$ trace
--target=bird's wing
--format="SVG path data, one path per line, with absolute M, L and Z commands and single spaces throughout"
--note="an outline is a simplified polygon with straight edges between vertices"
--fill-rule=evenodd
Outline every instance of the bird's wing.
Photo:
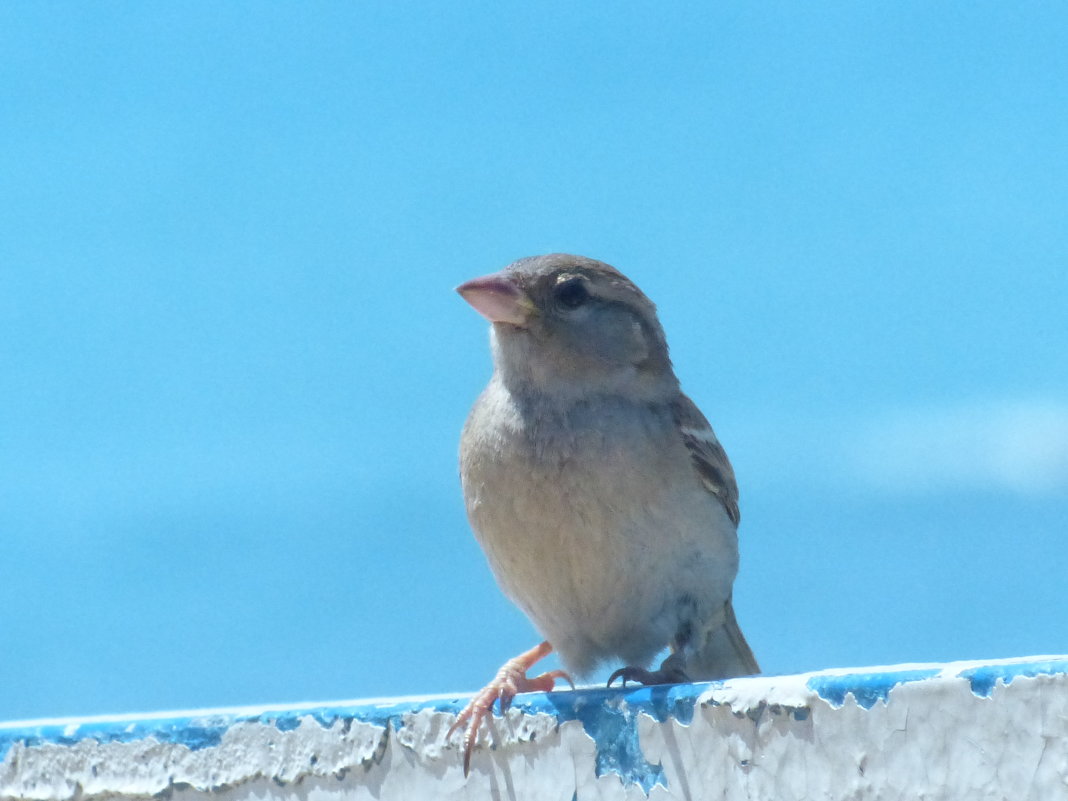
M 671 407 L 675 421 L 695 468 L 704 487 L 722 502 L 730 518 L 736 525 L 740 522 L 739 493 L 734 473 L 724 449 L 720 444 L 707 420 L 690 398 L 681 392 Z

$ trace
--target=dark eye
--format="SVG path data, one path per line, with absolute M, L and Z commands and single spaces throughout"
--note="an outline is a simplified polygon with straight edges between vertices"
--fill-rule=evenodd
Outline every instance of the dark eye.
M 554 290 L 554 296 L 557 303 L 561 306 L 568 309 L 574 309 L 580 307 L 589 300 L 590 295 L 583 279 L 577 278 L 560 283 Z

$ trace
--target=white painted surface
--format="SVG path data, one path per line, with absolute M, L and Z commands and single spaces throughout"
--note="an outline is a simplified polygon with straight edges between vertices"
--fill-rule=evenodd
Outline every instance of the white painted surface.
M 470 778 L 463 778 L 457 744 L 443 739 L 462 700 L 453 696 L 349 703 L 11 723 L 0 725 L 0 798 L 51 801 L 141 798 L 165 795 L 180 801 L 223 799 L 230 801 L 346 801 L 350 799 L 680 799 L 1068 799 L 1068 657 L 1034 657 L 1025 660 L 859 669 L 671 687 L 523 696 L 505 719 L 495 719 L 496 747 L 476 750 Z

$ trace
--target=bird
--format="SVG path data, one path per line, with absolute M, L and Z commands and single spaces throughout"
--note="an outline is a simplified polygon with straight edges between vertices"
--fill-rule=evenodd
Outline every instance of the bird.
M 478 731 L 497 700 L 503 714 L 518 692 L 552 691 L 557 680 L 586 675 L 603 663 L 622 664 L 608 680 L 656 685 L 758 674 L 761 670 L 738 624 L 732 605 L 732 588 L 738 569 L 739 493 L 734 471 L 708 420 L 680 388 L 654 304 L 630 279 L 608 264 L 582 256 L 554 253 L 520 259 L 496 273 L 469 280 L 456 288 L 461 297 L 491 323 L 492 376 L 470 411 L 460 439 L 460 476 L 468 520 L 502 591 L 526 614 L 545 641 L 505 663 L 493 679 L 459 714 L 447 737 L 463 727 L 463 768 L 467 776 Z M 529 677 L 532 666 L 555 649 L 564 668 Z M 667 647 L 671 651 L 656 670 L 648 665 Z

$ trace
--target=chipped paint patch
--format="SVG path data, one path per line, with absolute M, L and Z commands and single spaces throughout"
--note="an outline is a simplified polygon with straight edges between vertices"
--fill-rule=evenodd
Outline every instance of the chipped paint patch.
M 848 696 L 852 696 L 861 708 L 869 709 L 878 701 L 887 702 L 890 690 L 903 683 L 919 681 L 939 675 L 939 669 L 897 671 L 880 673 L 860 673 L 837 675 L 820 675 L 812 676 L 805 685 L 835 707 L 842 707 Z
M 700 693 L 694 690 L 708 686 L 702 685 L 670 685 L 624 689 L 584 689 L 579 692 L 554 693 L 531 697 L 529 711 L 545 711 L 545 704 L 551 706 L 560 723 L 577 719 L 597 746 L 595 776 L 616 775 L 626 784 L 635 784 L 648 794 L 654 786 L 665 784 L 661 767 L 645 760 L 639 745 L 637 721 L 639 713 L 649 714 L 661 723 L 673 718 L 686 725 L 692 720 Z
M 383 727 L 401 723 L 405 715 L 428 708 L 428 698 L 413 698 L 358 702 L 349 704 L 291 705 L 166 713 L 147 715 L 98 716 L 94 717 L 18 722 L 0 724 L 0 758 L 4 757 L 15 743 L 31 746 L 45 744 L 72 745 L 87 739 L 102 743 L 129 743 L 152 737 L 158 742 L 181 745 L 195 751 L 219 746 L 225 733 L 241 723 L 262 723 L 283 732 L 297 729 L 307 717 L 328 729 L 337 722 L 357 721 Z M 467 701 L 464 697 L 440 698 L 431 701 L 435 711 L 457 713 Z
M 1015 678 L 1022 677 L 1032 678 L 1037 676 L 1063 674 L 1066 669 L 1063 659 L 1046 659 L 1041 661 L 1018 662 L 1010 664 L 990 664 L 973 667 L 962 670 L 957 675 L 969 681 L 973 693 L 980 697 L 989 698 L 1000 680 L 1003 686 L 1010 684 Z

